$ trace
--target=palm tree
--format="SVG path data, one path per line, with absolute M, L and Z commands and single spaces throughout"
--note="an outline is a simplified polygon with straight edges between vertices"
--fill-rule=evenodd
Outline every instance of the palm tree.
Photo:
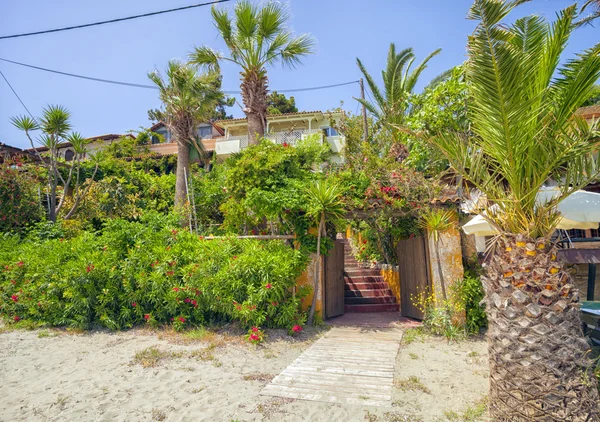
M 218 70 L 220 61 L 226 61 L 234 63 L 241 67 L 241 83 L 242 99 L 245 107 L 243 111 L 247 115 L 249 144 L 256 144 L 258 138 L 264 136 L 266 123 L 268 82 L 267 67 L 279 62 L 292 68 L 300 64 L 300 58 L 313 52 L 314 40 L 306 34 L 295 37 L 284 25 L 290 16 L 279 2 L 269 1 L 261 9 L 246 0 L 237 2 L 233 18 L 225 11 L 213 7 L 211 11 L 214 23 L 229 51 L 229 57 L 206 46 L 198 47 L 190 55 L 190 62 L 195 65 L 204 66 L 211 70 Z
M 189 175 L 189 166 L 191 147 L 195 150 L 201 158 L 205 158 L 205 150 L 202 142 L 199 138 L 198 129 L 200 123 L 209 120 L 217 105 L 223 98 L 223 94 L 220 88 L 220 76 L 218 72 L 211 72 L 198 75 L 194 67 L 175 61 L 170 61 L 166 69 L 166 81 L 157 70 L 147 75 L 159 88 L 159 95 L 162 102 L 162 110 L 158 110 L 158 115 L 171 132 L 178 147 L 176 177 L 175 206 L 180 207 L 186 203 L 186 195 L 187 191 L 186 180 Z
M 321 256 L 321 242 L 322 236 L 326 234 L 325 228 L 327 221 L 335 220 L 341 218 L 344 213 L 344 205 L 342 199 L 342 190 L 338 185 L 334 184 L 327 180 L 317 180 L 306 189 L 306 210 L 307 216 L 313 220 L 318 225 L 317 238 L 317 258 L 314 273 L 314 282 L 312 303 L 307 322 L 312 325 L 319 291 L 321 268 L 320 270 Z
M 47 168 L 48 186 L 48 212 L 47 216 L 49 221 L 55 222 L 59 211 L 63 204 L 66 191 L 69 185 L 64 179 L 59 170 L 59 146 L 68 139 L 66 139 L 71 128 L 70 118 L 71 116 L 68 110 L 61 106 L 51 105 L 43 109 L 42 115 L 39 122 L 32 117 L 26 116 L 16 116 L 11 119 L 13 125 L 19 129 L 24 131 L 29 141 L 32 148 L 36 148 L 34 141 L 31 133 L 40 129 L 42 133 L 36 142 L 49 151 L 44 156 L 36 149 L 36 153 L 39 157 L 42 164 Z M 58 201 L 58 194 L 57 190 L 58 186 L 62 180 L 63 188 L 62 198 Z
M 581 10 L 582 13 L 589 9 L 590 9 L 590 13 L 586 16 L 574 23 L 578 26 L 588 25 L 586 24 L 592 25 L 593 21 L 600 18 L 600 0 L 587 0 L 582 7 Z
M 592 153 L 598 148 L 597 132 L 574 112 L 589 95 L 600 74 L 600 43 L 586 50 L 559 68 L 560 59 L 574 27 L 576 5 L 559 12 L 555 22 L 550 23 L 540 16 L 530 16 L 518 19 L 510 26 L 502 21 L 522 0 L 475 0 L 468 17 L 480 22 L 468 41 L 469 58 L 464 67 L 470 99 L 469 110 L 472 135 L 468 137 L 450 133 L 439 133 L 431 141 L 445 153 L 454 169 L 485 195 L 498 211 L 488 210 L 487 216 L 500 231 L 484 280 L 489 326 L 488 336 L 490 369 L 490 419 L 496 421 L 564 420 L 575 421 L 599 421 L 598 393 L 587 355 L 589 347 L 582 333 L 579 312 L 579 294 L 569 274 L 557 258 L 557 249 L 550 239 L 559 219 L 556 205 L 571 193 L 587 184 L 598 172 Z M 535 199 L 541 187 L 552 180 L 560 184 L 560 193 L 548 203 L 541 204 Z
M 412 48 L 407 48 L 397 53 L 395 44 L 391 43 L 389 48 L 386 67 L 382 72 L 383 87 L 381 90 L 358 57 L 357 64 L 365 79 L 374 101 L 356 98 L 389 132 L 391 136 L 392 145 L 397 151 L 400 160 L 407 157 L 407 149 L 403 144 L 399 127 L 403 126 L 410 109 L 409 104 L 409 97 L 413 92 L 419 77 L 426 68 L 429 60 L 440 53 L 442 49 L 437 49 L 426 57 L 415 69 L 411 71 L 415 56 Z
M 439 277 L 443 300 L 447 301 L 447 294 L 446 287 L 439 250 L 440 236 L 449 230 L 454 226 L 453 219 L 453 214 L 451 210 L 432 209 L 423 214 L 419 224 L 420 227 L 426 231 L 428 235 L 433 241 L 437 264 L 437 268 Z

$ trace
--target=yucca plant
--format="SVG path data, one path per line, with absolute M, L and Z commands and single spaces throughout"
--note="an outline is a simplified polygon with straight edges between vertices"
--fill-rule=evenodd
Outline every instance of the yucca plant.
M 324 180 L 318 179 L 306 189 L 306 215 L 317 224 L 317 258 L 314 271 L 314 280 L 312 304 L 310 310 L 307 323 L 312 325 L 319 291 L 321 267 L 321 240 L 323 235 L 326 235 L 326 221 L 334 221 L 340 218 L 344 215 L 345 208 L 342 199 L 342 191 L 340 186 L 326 179 Z
M 438 272 L 443 299 L 445 302 L 447 299 L 447 294 L 446 287 L 440 255 L 439 249 L 442 235 L 454 227 L 454 215 L 451 210 L 437 209 L 430 209 L 421 215 L 421 219 L 419 222 L 419 227 L 422 228 L 433 241 L 437 264 L 437 268 Z
M 47 217 L 49 221 L 55 222 L 58 215 L 65 203 L 65 199 L 70 191 L 72 182 L 75 174 L 74 200 L 72 207 L 66 214 L 65 218 L 70 218 L 76 210 L 81 200 L 87 191 L 80 191 L 80 168 L 81 160 L 87 152 L 85 139 L 77 132 L 71 134 L 70 112 L 62 106 L 51 105 L 43 109 L 42 116 L 37 120 L 28 116 L 18 116 L 11 118 L 13 125 L 19 129 L 25 132 L 32 148 L 46 147 L 48 151 L 43 154 L 36 150 L 41 164 L 47 169 L 48 185 L 48 194 Z M 65 144 L 69 143 L 75 154 L 68 171 L 66 181 L 60 171 L 59 166 L 64 166 L 59 155 L 59 148 Z M 32 132 L 41 131 L 41 135 L 34 141 Z M 62 190 L 59 195 L 58 187 L 62 185 Z M 97 170 L 97 166 L 91 178 L 93 179 Z
M 386 67 L 382 72 L 383 86 L 381 90 L 359 58 L 356 59 L 359 70 L 363 74 L 372 97 L 372 102 L 366 99 L 354 98 L 360 103 L 378 120 L 389 133 L 391 137 L 391 143 L 388 147 L 395 146 L 400 159 L 406 158 L 408 152 L 402 141 L 402 132 L 397 128 L 404 125 L 406 117 L 410 111 L 409 98 L 412 93 L 421 74 L 426 69 L 428 61 L 440 53 L 441 49 L 436 50 L 430 54 L 415 68 L 410 71 L 415 59 L 415 55 L 412 48 L 406 48 L 397 53 L 395 44 L 391 43 L 389 48 Z
M 186 177 L 190 177 L 189 168 L 190 152 L 194 150 L 194 155 L 204 159 L 208 156 L 198 133 L 199 124 L 210 119 L 218 103 L 222 100 L 224 96 L 220 88 L 221 82 L 220 74 L 216 72 L 197 74 L 195 67 L 176 61 L 169 61 L 166 72 L 166 79 L 162 77 L 158 71 L 150 72 L 147 77 L 159 87 L 159 94 L 163 107 L 155 113 L 165 124 L 171 132 L 178 149 L 177 158 L 175 203 L 176 207 L 184 206 L 187 200 Z
M 561 56 L 575 27 L 576 5 L 561 10 L 552 24 L 539 15 L 520 18 L 510 25 L 502 22 L 522 1 L 475 0 L 468 16 L 479 23 L 468 41 L 469 57 L 464 67 L 470 100 L 469 109 L 472 136 L 466 137 L 450 133 L 440 133 L 431 140 L 444 152 L 455 170 L 485 195 L 494 208 L 487 211 L 487 216 L 500 232 L 483 280 L 489 321 L 488 337 L 490 370 L 490 419 L 496 421 L 599 421 L 598 393 L 588 357 L 589 347 L 582 333 L 579 312 L 579 294 L 569 274 L 557 258 L 557 248 L 549 241 L 560 217 L 556 205 L 574 191 L 588 184 L 598 173 L 593 153 L 599 149 L 597 132 L 574 113 L 589 95 L 600 74 L 600 44 L 596 44 L 560 66 Z M 535 199 L 541 187 L 550 182 L 560 185 L 559 194 L 548 203 L 540 204 Z
M 286 66 L 295 67 L 301 63 L 301 58 L 313 52 L 315 41 L 306 33 L 295 38 L 285 25 L 290 17 L 284 6 L 278 2 L 270 1 L 259 7 L 246 0 L 242 0 L 236 4 L 233 17 L 225 10 L 213 7 L 211 13 L 216 27 L 229 51 L 229 57 L 207 46 L 197 47 L 190 55 L 190 63 L 200 66 L 206 67 L 210 70 L 217 70 L 221 61 L 233 62 L 241 68 L 241 83 L 242 99 L 245 106 L 243 110 L 247 117 L 249 143 L 254 144 L 264 136 L 266 123 L 268 83 L 267 68 L 279 62 Z

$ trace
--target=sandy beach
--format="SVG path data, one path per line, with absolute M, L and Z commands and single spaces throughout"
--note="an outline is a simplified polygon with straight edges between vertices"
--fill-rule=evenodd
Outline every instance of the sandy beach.
M 36 330 L 32 331 L 7 331 L 0 334 L 0 365 L 3 371 L 0 386 L 0 421 L 316 421 L 427 421 L 464 420 L 461 415 L 484 397 L 487 391 L 487 368 L 485 340 L 479 340 L 448 344 L 444 339 L 424 337 L 403 345 L 397 357 L 395 377 L 397 387 L 393 394 L 393 405 L 389 408 L 344 405 L 261 396 L 261 389 L 325 332 L 310 331 L 292 339 L 280 331 L 269 331 L 268 343 L 257 347 L 242 342 L 241 337 L 208 334 L 198 341 L 182 335 L 159 331 L 133 330 L 119 333 L 97 332 L 72 334 L 56 330 Z

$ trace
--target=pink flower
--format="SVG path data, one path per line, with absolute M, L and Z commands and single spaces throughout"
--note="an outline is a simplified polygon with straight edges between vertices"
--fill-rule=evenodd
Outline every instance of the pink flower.
M 20 318 L 19 316 L 14 316 L 14 318 L 13 318 L 15 322 L 17 322 L 21 319 Z
M 11 297 L 12 301 L 16 303 L 19 300 L 17 295 L 12 295 Z
M 132 302 L 132 307 L 136 307 L 137 305 L 137 303 L 136 302 Z
M 24 266 L 24 262 L 22 261 L 18 261 L 16 265 L 19 267 L 23 267 Z
M 146 314 L 145 313 L 144 318 L 146 321 L 150 320 L 150 316 L 151 318 L 150 314 Z
M 191 300 L 191 304 L 195 307 L 199 306 L 197 305 L 197 301 L 195 300 Z
M 185 303 L 189 303 L 192 301 L 188 298 L 185 298 L 184 301 Z
M 174 287 L 173 290 L 173 291 L 178 292 L 179 290 L 179 288 L 178 287 Z
M 294 325 L 292 329 L 292 331 L 297 333 L 302 331 L 304 329 L 299 325 Z
M 271 289 L 272 287 L 270 283 L 267 283 L 265 287 L 267 289 Z
M 252 331 L 255 333 L 259 331 L 259 328 L 255 326 L 253 328 L 252 326 Z
M 233 260 L 237 259 L 237 256 L 233 256 L 232 259 L 235 259 Z
M 251 334 L 249 338 L 251 338 L 249 339 L 253 341 L 257 341 L 259 340 L 259 336 L 257 336 L 257 335 L 253 333 L 254 334 Z
M 178 319 L 181 323 L 185 323 L 186 319 L 183 317 L 178 317 Z

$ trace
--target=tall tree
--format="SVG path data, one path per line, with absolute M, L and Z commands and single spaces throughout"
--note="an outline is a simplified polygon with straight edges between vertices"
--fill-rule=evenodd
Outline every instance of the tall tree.
M 152 72 L 147 75 L 159 88 L 159 94 L 162 104 L 162 109 L 154 113 L 169 129 L 177 145 L 178 152 L 177 156 L 175 206 L 180 207 L 186 203 L 186 195 L 187 191 L 186 178 L 190 177 L 189 170 L 190 152 L 194 149 L 202 159 L 207 155 L 203 144 L 198 135 L 198 127 L 201 122 L 208 121 L 216 107 L 223 98 L 223 94 L 220 87 L 220 76 L 218 72 L 211 72 L 198 75 L 195 67 L 175 61 L 170 61 L 166 70 L 166 80 L 156 71 Z
M 276 114 L 293 113 L 298 112 L 295 102 L 295 98 L 292 96 L 288 98 L 283 94 L 278 93 L 277 91 L 272 91 L 274 92 L 269 93 L 267 97 L 268 114 Z
M 241 67 L 241 83 L 242 99 L 245 106 L 243 110 L 247 117 L 249 144 L 256 144 L 258 139 L 264 136 L 266 125 L 268 84 L 267 67 L 279 62 L 293 68 L 301 63 L 301 58 L 313 52 L 314 40 L 306 33 L 295 38 L 285 25 L 290 16 L 279 2 L 269 1 L 262 7 L 258 7 L 247 0 L 242 0 L 236 4 L 233 17 L 227 11 L 213 7 L 211 11 L 214 23 L 229 51 L 229 57 L 207 46 L 197 47 L 190 55 L 190 63 L 212 70 L 218 70 L 220 61 L 229 61 Z
M 404 125 L 406 117 L 410 111 L 409 97 L 412 93 L 421 74 L 426 68 L 429 60 L 440 53 L 442 49 L 437 49 L 425 58 L 415 69 L 410 71 L 415 58 L 412 48 L 407 48 L 397 53 L 395 44 L 391 43 L 389 48 L 386 67 L 382 72 L 383 88 L 379 87 L 358 57 L 357 64 L 365 79 L 372 97 L 372 101 L 366 99 L 356 98 L 385 128 L 389 132 L 391 139 L 390 147 L 394 145 L 400 160 L 407 157 L 407 150 L 403 143 L 403 134 L 399 128 Z
M 600 420 L 597 387 L 588 356 L 589 347 L 582 333 L 579 311 L 579 294 L 569 274 L 557 258 L 557 248 L 550 240 L 560 218 L 556 205 L 574 191 L 584 186 L 599 173 L 592 153 L 598 149 L 597 131 L 574 112 L 590 94 L 600 74 L 600 43 L 587 49 L 560 67 L 561 56 L 574 28 L 576 5 L 561 10 L 553 24 L 536 15 L 517 19 L 512 25 L 502 22 L 522 0 L 475 0 L 468 16 L 479 22 L 468 42 L 469 58 L 465 65 L 465 75 L 469 93 L 469 113 L 472 135 L 467 137 L 441 131 L 432 140 L 446 155 L 454 169 L 498 206 L 485 215 L 500 231 L 484 280 L 489 327 L 488 336 L 490 371 L 490 419 L 496 421 L 596 421 Z M 561 186 L 555 197 L 545 204 L 536 199 L 541 188 L 552 179 Z

